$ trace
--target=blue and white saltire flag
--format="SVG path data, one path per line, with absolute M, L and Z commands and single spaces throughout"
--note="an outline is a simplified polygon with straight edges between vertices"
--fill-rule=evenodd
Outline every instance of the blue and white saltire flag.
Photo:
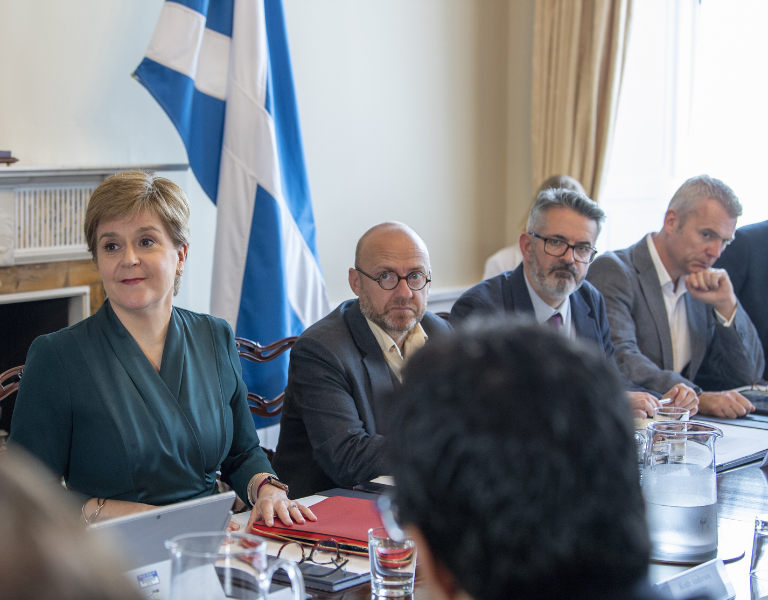
M 187 149 L 190 166 L 204 191 L 218 207 L 211 303 L 211 313 L 227 320 L 238 335 L 265 344 L 299 333 L 329 312 L 329 304 L 316 250 L 314 219 L 306 174 L 281 0 L 166 0 L 145 57 L 134 74 L 160 104 L 176 126 Z M 243 363 L 244 379 L 250 390 L 271 398 L 280 393 L 286 385 L 288 354 L 266 364 Z M 256 420 L 259 428 L 277 420 Z

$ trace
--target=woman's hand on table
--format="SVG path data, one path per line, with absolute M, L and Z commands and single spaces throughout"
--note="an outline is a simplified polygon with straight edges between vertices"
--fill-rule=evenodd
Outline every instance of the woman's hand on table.
M 245 532 L 250 532 L 253 523 L 263 518 L 267 526 L 271 527 L 275 525 L 275 516 L 279 518 L 285 526 L 291 526 L 294 521 L 300 524 L 305 523 L 305 519 L 316 522 L 317 518 L 310 509 L 295 501 L 288 499 L 285 491 L 271 485 L 265 485 L 260 490 L 255 504 L 251 512 Z

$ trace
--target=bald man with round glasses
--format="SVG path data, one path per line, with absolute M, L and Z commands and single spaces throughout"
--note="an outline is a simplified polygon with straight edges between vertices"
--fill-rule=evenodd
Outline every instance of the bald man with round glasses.
M 278 445 L 273 465 L 281 480 L 289 484 L 291 498 L 301 497 L 334 487 L 350 487 L 390 472 L 384 454 L 384 445 L 389 426 L 390 398 L 401 385 L 401 371 L 405 362 L 432 337 L 451 330 L 446 321 L 425 310 L 432 276 L 427 247 L 417 233 L 403 223 L 387 222 L 373 227 L 360 238 L 356 248 L 354 265 L 348 272 L 349 284 L 357 299 L 343 302 L 338 308 L 305 331 L 292 349 Z

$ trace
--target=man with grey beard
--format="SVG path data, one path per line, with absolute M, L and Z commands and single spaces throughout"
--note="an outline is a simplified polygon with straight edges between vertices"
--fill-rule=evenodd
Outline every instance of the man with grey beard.
M 291 498 L 303 497 L 333 487 L 349 487 L 389 473 L 383 449 L 389 425 L 389 398 L 400 385 L 403 364 L 434 335 L 450 331 L 450 327 L 444 320 L 425 310 L 431 281 L 431 270 L 428 251 L 424 242 L 412 229 L 402 223 L 388 222 L 373 227 L 359 239 L 355 254 L 355 265 L 348 273 L 350 287 L 358 299 L 345 301 L 334 311 L 310 327 L 301 335 L 292 349 L 278 444 L 273 465 L 280 479 L 289 485 Z
M 450 319 L 453 326 L 470 316 L 493 313 L 529 313 L 540 324 L 553 327 L 566 336 L 598 344 L 615 367 L 614 348 L 611 340 L 604 299 L 598 291 L 585 280 L 589 266 L 597 252 L 595 245 L 605 215 L 598 205 L 584 195 L 568 189 L 559 188 L 542 191 L 531 209 L 525 233 L 520 236 L 520 248 L 523 254 L 523 263 L 516 269 L 484 281 L 465 292 L 453 306 Z M 653 409 L 660 405 L 655 395 L 625 379 L 628 399 L 635 418 L 653 416 Z M 687 385 L 677 384 L 663 396 L 672 399 L 673 405 L 688 408 L 695 415 L 698 404 L 696 393 Z

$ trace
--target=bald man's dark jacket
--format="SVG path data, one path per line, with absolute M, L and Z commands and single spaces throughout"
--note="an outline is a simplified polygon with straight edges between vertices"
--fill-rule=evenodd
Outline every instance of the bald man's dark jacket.
M 305 331 L 299 338 L 291 351 L 289 375 L 281 421 L 281 429 L 273 466 L 280 479 L 289 485 L 291 498 L 297 498 L 338 486 L 349 487 L 389 473 L 384 451 L 391 397 L 399 382 L 387 364 L 381 349 L 360 309 L 358 300 L 349 300 Z M 450 331 L 449 323 L 427 311 L 420 323 L 430 339 Z

